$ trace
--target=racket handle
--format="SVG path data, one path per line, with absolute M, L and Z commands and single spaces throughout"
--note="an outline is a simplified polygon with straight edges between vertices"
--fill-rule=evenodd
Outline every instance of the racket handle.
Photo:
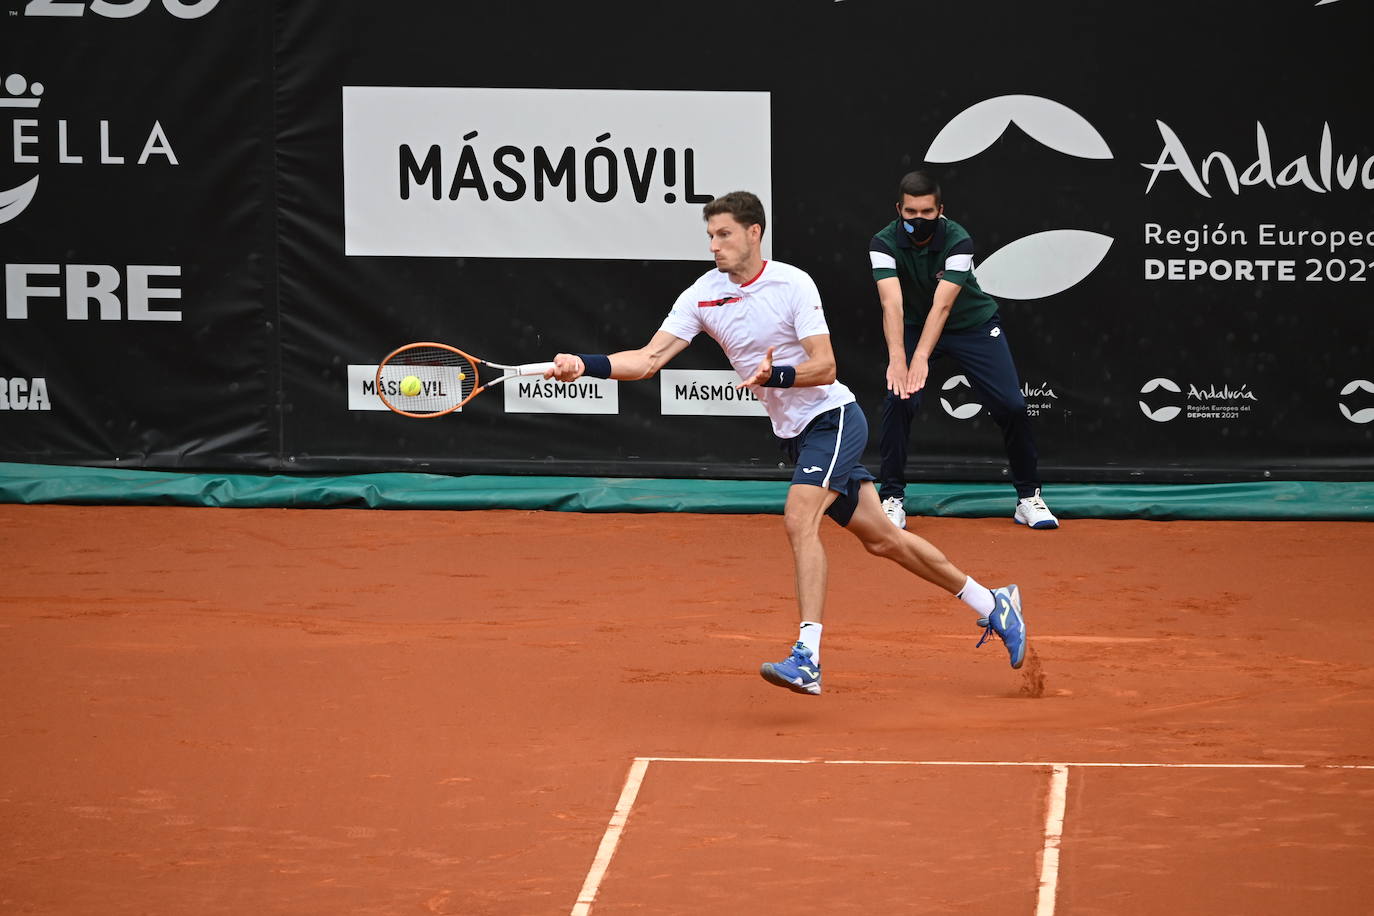
M 538 362 L 540 363 L 525 364 L 519 365 L 514 367 L 510 374 L 521 376 L 543 375 L 547 371 L 552 370 L 555 366 L 555 362 Z

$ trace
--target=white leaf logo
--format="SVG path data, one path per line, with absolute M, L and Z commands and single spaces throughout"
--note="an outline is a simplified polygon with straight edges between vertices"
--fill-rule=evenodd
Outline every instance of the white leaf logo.
M 994 253 L 978 267 L 977 274 L 981 287 L 990 294 L 1016 300 L 1032 300 L 1054 295 L 1070 288 L 1088 276 L 1103 260 L 1114 241 L 1111 237 L 1083 230 L 1057 229 L 1034 234 L 1015 240 Z
M 1177 393 L 1181 393 L 1181 389 L 1175 382 L 1166 378 L 1160 377 L 1151 380 L 1144 384 L 1140 390 L 1142 394 L 1149 393 L 1160 388 Z
M 973 157 L 989 147 L 1014 123 L 1033 139 L 1058 152 L 1085 159 L 1112 159 L 1112 154 L 1104 139 L 1087 120 L 1063 104 L 1041 97 L 1025 95 L 1009 95 L 989 99 L 974 105 L 959 114 L 943 128 L 932 143 L 924 158 L 931 162 L 956 162 Z
M 977 155 L 995 143 L 1013 123 L 1038 142 L 1058 152 L 1085 159 L 1113 159 L 1112 151 L 1097 130 L 1081 115 L 1061 103 L 1042 97 L 1026 95 L 1007 95 L 984 100 L 960 112 L 944 126 L 932 142 L 924 158 L 931 162 L 958 162 Z M 1042 232 L 1015 240 L 987 258 L 977 269 L 982 288 L 992 295 L 1019 300 L 1039 299 L 1065 291 L 1085 278 L 1101 263 L 1113 241 L 1110 237 L 1088 231 L 1063 229 Z
M 1154 411 L 1142 400 L 1138 404 L 1143 413 L 1149 418 L 1157 422 L 1166 422 L 1175 418 L 1182 412 L 1182 408 L 1177 406 L 1166 406 Z M 1161 388 L 1171 392 L 1180 393 L 1182 389 L 1170 379 L 1159 377 L 1145 383 L 1140 390 L 1140 394 L 1147 394 Z
M 956 407 L 947 399 L 943 397 L 939 400 L 943 408 L 950 416 L 960 420 L 970 419 L 978 414 L 982 409 L 982 405 L 976 402 L 972 402 Z M 942 386 L 942 390 L 949 391 L 959 386 L 971 387 L 966 375 L 955 375 L 946 380 Z
M 1362 424 L 1374 421 L 1374 408 L 1366 408 L 1353 412 L 1342 403 L 1339 407 L 1344 416 L 1352 422 Z M 1357 391 L 1369 393 L 1374 393 L 1374 382 L 1363 379 L 1355 379 L 1344 386 L 1340 393 L 1342 397 Z
M 0 223 L 9 221 L 21 214 L 31 201 L 35 193 L 40 177 L 36 175 L 27 182 L 12 189 L 0 191 Z

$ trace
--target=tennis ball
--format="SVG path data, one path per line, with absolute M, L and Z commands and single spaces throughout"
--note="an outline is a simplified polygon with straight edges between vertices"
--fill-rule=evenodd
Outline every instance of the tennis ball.
M 416 376 L 410 375 L 402 379 L 400 383 L 399 389 L 401 393 L 406 396 L 414 396 L 419 394 L 421 390 L 421 382 Z

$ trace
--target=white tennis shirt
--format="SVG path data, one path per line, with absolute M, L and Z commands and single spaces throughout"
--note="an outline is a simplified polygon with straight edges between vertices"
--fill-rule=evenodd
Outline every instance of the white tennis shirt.
M 800 339 L 829 332 L 818 291 L 809 275 L 796 267 L 776 261 L 766 261 L 759 275 L 743 284 L 733 283 L 728 274 L 712 268 L 679 296 L 660 329 L 689 343 L 702 330 L 720 345 L 741 380 L 753 375 L 771 345 L 774 364 L 795 366 L 808 358 Z M 848 387 L 838 381 L 824 386 L 783 388 L 758 387 L 753 390 L 765 407 L 777 437 L 794 438 L 816 415 L 856 400 Z

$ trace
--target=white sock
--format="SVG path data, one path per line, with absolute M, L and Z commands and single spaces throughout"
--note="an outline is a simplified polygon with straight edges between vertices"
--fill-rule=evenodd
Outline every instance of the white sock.
M 798 639 L 812 654 L 812 661 L 818 665 L 820 664 L 820 650 L 823 624 L 813 622 L 804 622 L 800 624 Z
M 992 613 L 996 605 L 992 592 L 984 586 L 978 583 L 970 577 L 966 577 L 966 581 L 963 587 L 956 596 L 965 602 L 981 617 L 987 617 Z

